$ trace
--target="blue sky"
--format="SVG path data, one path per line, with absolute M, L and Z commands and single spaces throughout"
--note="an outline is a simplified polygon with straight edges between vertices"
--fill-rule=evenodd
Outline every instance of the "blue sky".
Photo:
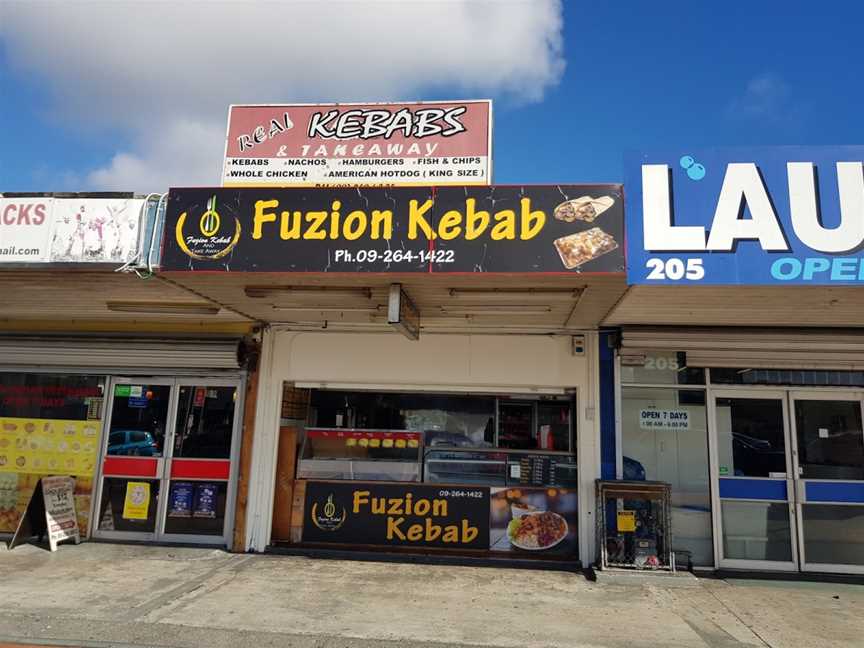
M 499 183 L 623 181 L 622 155 L 625 151 L 733 145 L 812 144 L 861 144 L 858 110 L 864 94 L 860 74 L 864 4 L 849 2 L 666 2 L 565 2 L 560 34 L 553 17 L 530 29 L 533 47 L 526 50 L 518 28 L 525 15 L 513 18 L 513 28 L 496 30 L 507 42 L 488 40 L 505 53 L 489 57 L 470 74 L 461 74 L 458 63 L 447 65 L 418 59 L 396 74 L 372 96 L 359 96 L 349 83 L 321 85 L 314 74 L 293 78 L 290 87 L 262 89 L 260 97 L 246 87 L 235 100 L 228 89 L 215 97 L 201 96 L 208 116 L 195 137 L 219 139 L 217 123 L 230 101 L 265 101 L 470 98 L 491 96 L 495 101 L 495 181 Z M 182 49 L 172 65 L 158 62 L 149 70 L 147 54 L 131 58 L 130 73 L 147 91 L 136 102 L 149 110 L 131 111 L 100 84 L 99 51 L 78 60 L 74 42 L 66 43 L 69 62 L 39 60 L 38 29 L 25 33 L 41 16 L 5 19 L 0 13 L 0 120 L 4 141 L 0 158 L 0 191 L 41 191 L 110 188 L 146 191 L 149 183 L 174 182 L 174 177 L 154 171 L 167 144 L 151 143 L 150 130 L 163 123 L 182 134 L 188 111 L 172 110 L 184 85 Z M 519 56 L 561 36 L 562 50 L 546 52 L 545 63 L 565 63 L 563 75 L 545 69 L 536 79 Z M 352 75 L 368 73 L 372 89 L 377 76 L 391 73 L 395 60 L 412 45 L 409 38 L 381 51 L 382 69 L 353 70 Z M 447 5 L 441 5 L 442 22 L 422 38 L 447 42 Z M 115 83 L 110 74 L 122 74 L 122 61 L 105 75 L 105 84 Z M 283 71 L 275 61 L 263 75 L 277 78 Z M 494 80 L 499 58 L 509 80 Z M 468 58 L 478 50 L 455 41 Z M 212 185 L 218 182 L 218 160 L 213 161 Z M 128 95 L 135 86 L 119 86 L 116 92 Z M 389 9 L 385 6 L 368 5 L 371 14 Z M 290 4 L 284 7 L 286 18 L 298 10 Z M 93 102 L 76 97 L 78 86 Z M 344 67 L 350 68 L 351 52 L 345 52 Z M 170 146 L 186 137 L 174 135 Z M 308 19 L 309 7 L 297 22 Z M 184 175 L 180 165 L 173 174 Z

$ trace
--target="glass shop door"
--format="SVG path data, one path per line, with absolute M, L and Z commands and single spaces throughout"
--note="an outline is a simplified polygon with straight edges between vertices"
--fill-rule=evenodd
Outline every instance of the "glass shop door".
M 785 391 L 730 391 L 714 391 L 712 402 L 714 429 L 711 436 L 711 464 L 715 519 L 715 534 L 720 568 L 789 571 L 798 570 L 798 550 L 794 494 L 792 446 L 789 430 L 788 401 Z
M 111 383 L 105 436 L 103 443 L 94 537 L 124 540 L 227 544 L 232 530 L 238 444 L 240 380 L 147 377 L 143 378 L 114 378 Z
M 796 444 L 795 461 L 795 488 L 799 551 L 802 571 L 846 573 L 864 573 L 864 428 L 862 424 L 862 394 L 854 392 L 791 391 L 790 395 L 792 434 Z

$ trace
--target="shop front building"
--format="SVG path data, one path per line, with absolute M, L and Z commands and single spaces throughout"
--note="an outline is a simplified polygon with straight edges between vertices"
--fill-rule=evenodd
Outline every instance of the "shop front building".
M 0 338 L 0 534 L 15 534 L 42 478 L 59 475 L 75 477 L 74 502 L 81 538 L 158 542 L 170 541 L 232 547 L 243 408 L 249 369 L 251 321 L 149 276 L 154 266 L 139 262 L 152 237 L 157 201 L 128 197 L 107 199 L 81 196 L 75 198 L 7 197 L 0 200 L 0 206 L 42 205 L 45 233 L 25 233 L 33 250 L 48 245 L 45 258 L 4 262 L 0 276 L 4 297 Z M 110 226 L 127 223 L 133 242 L 109 238 Z M 81 234 L 80 249 L 60 249 Z M 15 242 L 16 231 L 4 230 L 7 242 Z M 79 217 L 67 220 L 63 214 L 72 209 Z M 76 222 L 81 226 L 68 233 L 63 227 Z M 158 266 L 158 248 L 149 259 Z M 101 229 L 89 226 L 98 219 Z
M 603 433 L 604 451 L 614 450 L 617 478 L 666 481 L 672 485 L 672 534 L 677 563 L 712 569 L 858 574 L 864 566 L 864 429 L 862 425 L 864 349 L 858 277 L 853 270 L 862 241 L 854 222 L 864 222 L 851 201 L 856 177 L 861 181 L 862 150 L 846 147 L 835 149 L 788 149 L 694 152 L 690 154 L 641 156 L 628 177 L 628 291 L 603 322 L 614 327 L 616 427 Z M 700 164 L 699 174 L 687 171 Z
M 373 189 L 231 189 L 171 190 L 165 227 L 178 235 L 167 238 L 162 271 L 173 281 L 269 324 L 262 338 L 255 438 L 251 460 L 246 528 L 247 550 L 408 553 L 447 558 L 513 561 L 544 560 L 571 567 L 590 561 L 594 550 L 594 481 L 600 474 L 597 324 L 623 292 L 621 191 L 616 185 L 553 187 L 489 187 Z M 186 244 L 210 196 L 221 206 L 220 219 L 235 237 L 196 233 L 195 250 Z M 302 233 L 315 213 L 329 218 L 324 238 Z M 591 219 L 574 217 L 587 204 Z

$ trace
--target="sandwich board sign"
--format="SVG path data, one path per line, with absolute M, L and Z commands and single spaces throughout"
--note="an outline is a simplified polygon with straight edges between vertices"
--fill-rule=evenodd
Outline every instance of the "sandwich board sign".
M 62 541 L 72 539 L 76 544 L 80 544 L 80 534 L 74 502 L 74 494 L 75 478 L 62 476 L 42 477 L 37 485 L 9 545 L 11 549 L 37 535 L 41 539 L 47 535 L 51 552 L 57 551 L 57 545 Z

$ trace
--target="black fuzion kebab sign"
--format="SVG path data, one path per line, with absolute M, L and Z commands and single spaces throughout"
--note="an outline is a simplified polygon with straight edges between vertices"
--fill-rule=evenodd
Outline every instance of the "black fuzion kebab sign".
M 169 271 L 207 270 L 253 272 L 420 272 L 443 273 L 487 272 L 520 273 L 603 273 L 623 271 L 623 199 L 620 185 L 562 185 L 554 186 L 496 186 L 376 188 L 267 189 L 173 189 L 169 196 L 162 269 Z
M 304 509 L 303 542 L 313 542 L 481 549 L 489 549 L 489 517 L 490 497 L 488 488 L 480 488 L 361 483 L 307 482 Z

